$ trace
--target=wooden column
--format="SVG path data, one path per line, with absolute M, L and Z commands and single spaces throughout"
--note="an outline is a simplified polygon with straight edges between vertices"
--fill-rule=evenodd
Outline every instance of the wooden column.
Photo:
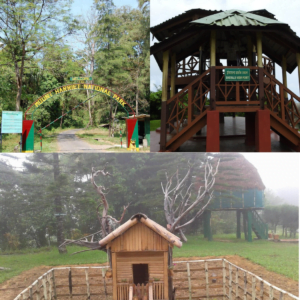
M 203 56 L 202 46 L 200 46 L 199 51 L 199 75 L 203 74 L 202 73 Z
M 237 228 L 236 235 L 237 239 L 240 239 L 241 237 L 241 221 L 240 223 L 241 219 L 241 211 L 239 210 L 236 211 L 237 223 Z
M 211 31 L 210 44 L 210 67 L 216 66 L 216 31 L 214 30 Z
M 250 36 L 247 36 L 247 54 L 248 62 L 248 66 L 253 66 L 252 55 L 253 57 L 253 46 L 252 41 Z
M 113 284 L 113 300 L 117 300 L 117 274 L 116 257 L 116 253 L 112 253 L 112 268 Z
M 168 271 L 168 252 L 164 252 L 164 278 L 163 276 L 164 280 L 164 299 L 169 299 L 169 288 Z
M 175 94 L 175 86 L 176 70 L 176 55 L 174 52 L 171 57 L 171 88 L 170 97 L 172 98 Z
M 160 146 L 160 150 L 164 152 L 166 145 L 166 128 L 167 110 L 166 101 L 167 103 L 168 87 L 168 72 L 169 54 L 169 50 L 168 50 L 163 53 L 163 70 L 162 91 L 162 96 L 161 117 L 161 125 Z
M 262 56 L 262 34 L 261 32 L 257 32 L 257 55 L 258 63 L 258 67 L 263 67 Z
M 296 53 L 297 64 L 298 68 L 298 75 L 299 87 L 299 91 L 300 89 L 300 53 Z
M 248 212 L 247 210 L 248 230 L 248 237 L 247 241 L 250 242 L 252 242 L 252 213 L 250 209 Z
M 283 84 L 286 88 L 287 86 L 287 67 L 286 58 L 284 54 L 282 57 L 281 68 L 282 66 L 282 74 Z M 284 98 L 287 99 L 287 93 L 288 92 L 284 91 Z

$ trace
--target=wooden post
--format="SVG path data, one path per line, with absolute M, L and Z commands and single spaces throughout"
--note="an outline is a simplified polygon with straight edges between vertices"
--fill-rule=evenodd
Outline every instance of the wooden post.
M 284 86 L 280 85 L 280 90 L 281 106 L 280 104 L 281 108 L 281 118 L 284 122 L 285 120 L 285 105 L 284 92 L 283 87 Z
M 69 298 L 72 299 L 72 272 L 70 267 L 69 269 L 69 277 L 68 275 L 69 279 Z
M 245 271 L 244 274 L 244 300 L 247 300 L 247 276 Z
M 250 209 L 249 211 L 247 211 L 248 226 L 247 230 L 248 228 L 248 242 L 252 242 L 252 213 Z
M 33 300 L 33 295 L 32 286 L 30 286 L 29 289 L 29 299 L 32 300 Z M 51 298 L 51 293 L 50 296 Z
M 229 266 L 229 300 L 232 300 L 232 267 L 230 263 Z
M 46 279 L 44 275 L 42 279 L 43 287 L 44 299 L 47 300 L 48 300 L 48 298 L 47 293 L 48 295 L 47 290 L 47 288 Z
M 149 282 L 149 300 L 153 300 L 153 283 L 151 282 Z
M 41 299 L 40 290 L 40 278 L 38 278 L 36 284 L 36 292 L 37 290 L 36 294 L 37 296 L 36 295 L 36 300 L 40 300 Z M 54 295 L 54 299 L 56 299 L 56 295 Z
M 299 91 L 300 89 L 300 53 L 296 53 L 296 57 L 298 69 L 298 75 L 299 87 Z
M 113 285 L 113 300 L 117 300 L 117 274 L 116 257 L 116 253 L 112 253 L 112 269 Z
M 257 38 L 257 59 L 258 67 L 262 68 L 263 67 L 262 56 L 262 32 L 257 32 L 256 36 Z
M 51 277 L 51 273 L 48 273 L 47 276 L 47 280 L 49 283 L 49 289 L 50 299 L 52 299 L 52 284 Z
M 263 110 L 264 108 L 264 87 L 263 78 L 264 72 L 263 74 L 263 69 L 261 66 L 259 69 L 259 93 L 260 109 Z
M 133 298 L 133 286 L 130 286 L 129 289 L 129 300 L 132 300 Z M 149 295 L 150 293 L 150 286 L 149 288 Z M 149 296 L 149 300 L 150 300 L 150 294 Z
M 260 300 L 263 300 L 264 294 L 264 282 L 262 281 L 260 281 Z
M 199 51 L 199 75 L 203 74 L 202 73 L 203 56 L 202 46 L 200 46 Z
M 236 268 L 236 280 L 235 284 L 236 283 L 235 298 L 238 299 L 239 299 L 239 281 L 238 268 Z
M 161 117 L 161 125 L 160 146 L 160 150 L 164 151 L 165 150 L 166 142 L 166 136 L 167 108 L 166 104 L 168 92 L 168 72 L 169 54 L 169 50 L 168 50 L 163 53 L 163 70 L 162 91 L 162 96 Z
M 191 284 L 190 271 L 190 267 L 188 262 L 187 265 L 187 271 L 188 279 L 189 293 L 189 300 L 192 300 L 192 295 Z
M 193 86 L 190 86 L 188 89 L 188 124 L 189 126 L 192 122 L 193 116 L 193 107 L 192 103 L 193 97 Z
M 273 288 L 270 284 L 269 291 L 269 300 L 273 300 L 274 299 L 273 292 Z
M 284 55 L 282 55 L 282 59 L 281 63 L 282 71 L 283 84 L 286 88 L 287 86 L 287 67 L 286 56 Z M 284 91 L 284 98 L 287 99 L 287 93 L 288 92 Z
M 212 67 L 216 66 L 216 30 L 211 30 L 210 43 L 210 67 Z
M 171 58 L 171 88 L 170 97 L 172 98 L 175 94 L 175 87 L 176 71 L 176 54 L 174 53 L 172 53 Z
M 90 288 L 89 279 L 88 272 L 88 268 L 85 268 L 86 281 L 87 289 L 87 299 L 90 299 Z
M 168 271 L 168 252 L 164 252 L 164 282 L 163 287 L 164 299 L 169 299 L 169 288 Z
M 222 267 L 223 277 L 223 300 L 225 300 L 227 298 L 226 295 L 226 273 L 225 264 L 225 260 L 223 259 Z
M 54 298 L 56 300 L 57 298 L 56 284 L 55 280 L 55 276 L 54 269 L 52 269 L 52 276 L 53 284 Z
M 237 223 L 237 228 L 236 235 L 237 239 L 240 239 L 241 237 L 241 222 L 240 224 L 241 218 L 241 211 L 239 210 L 236 211 Z
M 208 265 L 206 260 L 205 262 L 205 271 L 206 287 L 206 296 L 207 300 L 209 299 L 209 287 L 208 272 Z
M 105 295 L 105 299 L 107 299 L 107 291 L 106 284 L 105 275 L 105 271 L 103 267 L 102 270 L 102 274 L 104 289 Z
M 247 38 L 247 50 L 248 66 L 253 66 L 252 55 L 253 57 L 252 52 L 253 46 L 251 36 L 248 35 Z
M 254 276 L 252 276 L 252 300 L 255 300 L 256 298 L 256 280 Z

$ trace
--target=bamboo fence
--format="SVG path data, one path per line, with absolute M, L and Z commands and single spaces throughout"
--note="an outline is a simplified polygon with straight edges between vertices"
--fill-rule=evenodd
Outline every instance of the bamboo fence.
M 214 299 L 231 300 L 235 299 L 244 300 L 298 300 L 299 298 L 271 284 L 264 279 L 232 263 L 225 259 L 212 259 L 206 260 L 177 261 L 174 266 L 173 285 L 175 288 L 175 300 Z M 36 300 L 97 299 L 112 300 L 112 278 L 105 278 L 106 267 L 73 267 L 71 268 L 53 268 L 39 278 L 31 285 L 19 294 L 14 300 Z M 134 292 L 127 283 L 118 283 L 118 300 L 126 300 L 130 298 L 129 294 Z M 153 282 L 153 291 L 160 291 L 159 282 Z M 142 296 L 148 285 L 144 286 L 140 285 Z M 162 295 L 158 299 L 163 299 Z

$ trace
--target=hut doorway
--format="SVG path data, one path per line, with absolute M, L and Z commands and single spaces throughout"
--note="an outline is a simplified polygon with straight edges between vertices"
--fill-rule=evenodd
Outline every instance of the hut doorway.
M 140 284 L 147 284 L 149 280 L 148 264 L 134 264 L 132 265 L 133 269 L 133 277 L 134 283 L 135 285 Z

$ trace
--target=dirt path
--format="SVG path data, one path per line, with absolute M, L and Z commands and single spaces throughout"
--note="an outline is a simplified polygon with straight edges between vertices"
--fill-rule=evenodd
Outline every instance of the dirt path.
M 261 277 L 266 280 L 272 284 L 297 296 L 299 292 L 299 283 L 282 275 L 266 270 L 265 268 L 250 261 L 244 258 L 234 255 L 230 256 L 224 256 L 218 258 L 225 258 L 231 262 Z M 19 275 L 12 278 L 6 281 L 0 285 L 0 300 L 12 300 L 21 292 L 32 283 L 40 276 L 47 272 L 47 271 L 53 267 L 50 266 L 40 266 L 24 272 Z M 185 260 L 207 259 L 215 258 L 217 257 L 190 257 L 188 258 L 175 258 L 173 262 Z M 84 266 L 99 266 L 99 264 L 90 264 Z M 68 267 L 77 267 L 80 265 L 68 265 Z
M 58 152 L 80 152 L 84 153 L 99 152 L 104 152 L 108 149 L 112 147 L 112 145 L 92 145 L 86 142 L 79 138 L 75 135 L 76 132 L 81 130 L 83 129 L 70 129 L 72 130 L 67 130 L 59 134 L 57 138 L 58 146 L 59 149 Z

